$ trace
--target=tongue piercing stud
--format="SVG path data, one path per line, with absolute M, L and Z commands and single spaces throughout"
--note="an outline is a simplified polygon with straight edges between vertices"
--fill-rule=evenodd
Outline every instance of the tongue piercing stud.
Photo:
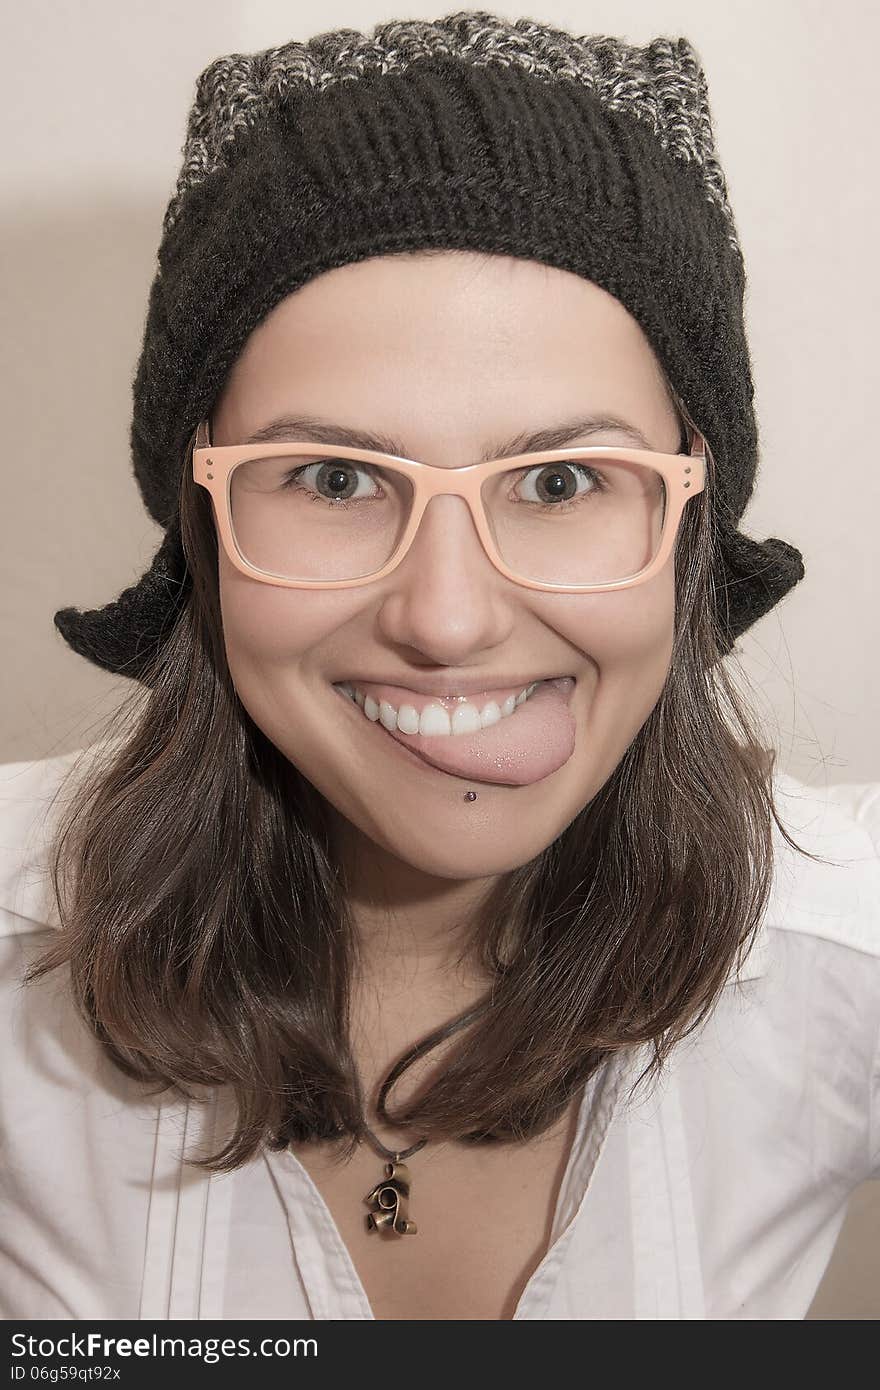
M 477 794 L 473 791 L 468 791 L 464 796 L 465 801 L 473 801 L 477 799 Z

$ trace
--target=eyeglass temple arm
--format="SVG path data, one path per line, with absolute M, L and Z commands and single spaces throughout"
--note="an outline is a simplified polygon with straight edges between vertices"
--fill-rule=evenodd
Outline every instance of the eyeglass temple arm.
M 694 445 L 699 437 L 701 447 L 697 452 L 701 454 L 705 452 L 707 448 L 705 438 L 693 419 L 677 392 L 670 385 L 669 389 L 675 406 L 685 424 L 685 430 L 688 436 L 687 441 L 687 452 L 690 454 L 694 452 Z

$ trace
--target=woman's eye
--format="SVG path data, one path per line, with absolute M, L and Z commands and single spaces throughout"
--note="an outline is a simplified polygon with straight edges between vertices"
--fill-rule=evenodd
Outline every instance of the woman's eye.
M 286 474 L 282 484 L 286 488 L 300 488 L 319 498 L 329 501 L 360 500 L 376 496 L 376 480 L 365 465 L 359 465 L 344 459 L 325 459 L 298 467 Z
M 602 491 L 602 476 L 594 469 L 584 464 L 564 462 L 541 465 L 528 470 L 518 484 L 518 500 L 551 506 L 571 501 L 598 491 Z

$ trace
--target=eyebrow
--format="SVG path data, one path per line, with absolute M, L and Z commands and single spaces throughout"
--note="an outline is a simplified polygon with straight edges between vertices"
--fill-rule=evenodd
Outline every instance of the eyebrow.
M 275 442 L 311 442 L 357 448 L 403 457 L 410 457 L 402 442 L 384 434 L 348 426 L 306 415 L 287 415 L 271 422 L 246 438 L 244 444 Z M 489 446 L 482 456 L 481 462 L 564 447 L 570 442 L 602 432 L 612 431 L 625 436 L 637 448 L 653 451 L 654 447 L 637 426 L 617 416 L 607 414 L 581 417 L 531 432 L 522 432 L 505 441 Z

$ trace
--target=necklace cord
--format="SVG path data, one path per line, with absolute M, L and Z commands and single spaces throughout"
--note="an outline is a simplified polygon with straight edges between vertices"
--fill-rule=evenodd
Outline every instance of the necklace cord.
M 449 1025 L 443 1025 L 411 1048 L 401 1057 L 388 1074 L 380 1087 L 376 1107 L 377 1116 L 393 1128 L 395 1123 L 387 1115 L 386 1098 L 392 1086 L 402 1073 L 412 1062 L 442 1041 L 458 1032 L 486 1012 L 491 1005 L 491 998 L 486 998 Z M 362 1118 L 361 1125 L 363 1134 L 367 1136 L 378 1151 L 389 1161 L 400 1162 L 422 1148 L 429 1141 L 427 1136 L 421 1138 L 413 1145 L 402 1151 L 391 1150 L 380 1141 Z

